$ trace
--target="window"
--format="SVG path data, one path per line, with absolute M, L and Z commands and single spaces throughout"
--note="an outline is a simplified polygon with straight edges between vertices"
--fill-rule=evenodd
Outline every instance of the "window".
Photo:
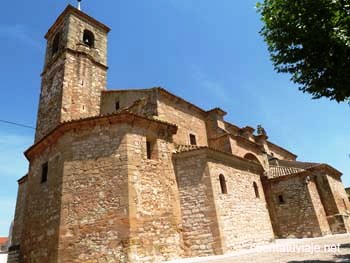
M 349 210 L 348 209 L 345 199 L 342 199 L 343 201 L 344 206 L 345 210 Z
M 253 185 L 256 198 L 260 198 L 259 190 L 256 182 L 254 182 Z
M 280 204 L 285 204 L 285 201 L 283 195 L 279 195 L 278 198 L 279 205 Z
M 227 190 L 226 181 L 224 175 L 220 174 L 219 177 L 220 185 L 222 194 L 227 194 Z
M 115 109 L 117 112 L 120 108 L 120 102 L 117 100 L 115 103 Z
M 41 182 L 42 183 L 46 182 L 47 181 L 48 173 L 48 162 L 47 162 L 43 164 L 42 167 Z
M 193 145 L 197 145 L 196 140 L 196 136 L 194 134 L 190 134 L 190 144 Z
M 93 47 L 94 47 L 95 38 L 93 33 L 92 32 L 88 30 L 84 30 L 83 39 L 83 43 L 88 46 L 92 48 Z
M 152 157 L 152 143 L 149 141 L 147 141 L 146 144 L 147 158 L 147 159 L 151 159 Z
M 60 33 L 57 33 L 55 36 L 55 37 L 52 44 L 52 56 L 56 54 L 59 50 L 60 44 Z

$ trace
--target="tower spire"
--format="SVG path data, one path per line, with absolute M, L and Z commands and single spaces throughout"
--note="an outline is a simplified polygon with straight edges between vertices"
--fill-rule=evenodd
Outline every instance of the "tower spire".
M 77 6 L 78 10 L 81 10 L 81 1 L 83 0 L 78 0 L 78 8 Z

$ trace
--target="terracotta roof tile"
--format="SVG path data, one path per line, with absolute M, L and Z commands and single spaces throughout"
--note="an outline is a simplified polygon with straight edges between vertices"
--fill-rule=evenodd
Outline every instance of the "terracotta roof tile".
M 3 245 L 8 242 L 8 237 L 0 237 L 0 245 Z
M 206 146 L 188 145 L 180 145 L 176 144 L 175 147 L 175 153 L 189 152 L 190 151 L 206 148 L 209 148 Z
M 268 174 L 268 178 L 275 178 L 288 175 L 299 173 L 305 171 L 305 169 L 297 168 L 293 167 L 275 166 L 270 166 L 270 168 Z

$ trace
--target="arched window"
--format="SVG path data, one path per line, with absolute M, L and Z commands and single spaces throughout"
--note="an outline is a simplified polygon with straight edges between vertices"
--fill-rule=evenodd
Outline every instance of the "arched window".
M 253 185 L 256 198 L 260 198 L 259 190 L 258 186 L 256 182 L 254 182 Z
M 219 177 L 219 178 L 221 189 L 222 194 L 227 194 L 227 190 L 226 181 L 224 175 L 220 174 Z
M 60 46 L 60 33 L 57 33 L 55 36 L 55 37 L 52 43 L 52 56 L 56 54 L 59 50 Z
M 95 38 L 93 33 L 92 32 L 88 30 L 84 30 L 83 39 L 83 43 L 88 46 L 90 47 L 94 47 Z

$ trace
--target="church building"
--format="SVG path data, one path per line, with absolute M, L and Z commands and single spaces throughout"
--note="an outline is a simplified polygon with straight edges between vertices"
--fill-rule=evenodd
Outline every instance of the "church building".
M 24 153 L 30 164 L 28 174 L 18 180 L 19 187 L 8 263 L 29 262 L 47 263 L 132 262 L 160 262 L 181 258 L 224 254 L 270 242 L 276 238 L 303 238 L 350 232 L 350 203 L 341 180 L 341 172 L 327 164 L 298 161 L 296 155 L 271 141 L 263 127 L 239 127 L 224 120 L 226 113 L 222 108 L 203 109 L 160 87 L 129 90 L 112 90 L 106 88 L 108 27 L 80 10 L 69 5 L 57 19 L 45 35 L 47 42 L 34 144 Z

